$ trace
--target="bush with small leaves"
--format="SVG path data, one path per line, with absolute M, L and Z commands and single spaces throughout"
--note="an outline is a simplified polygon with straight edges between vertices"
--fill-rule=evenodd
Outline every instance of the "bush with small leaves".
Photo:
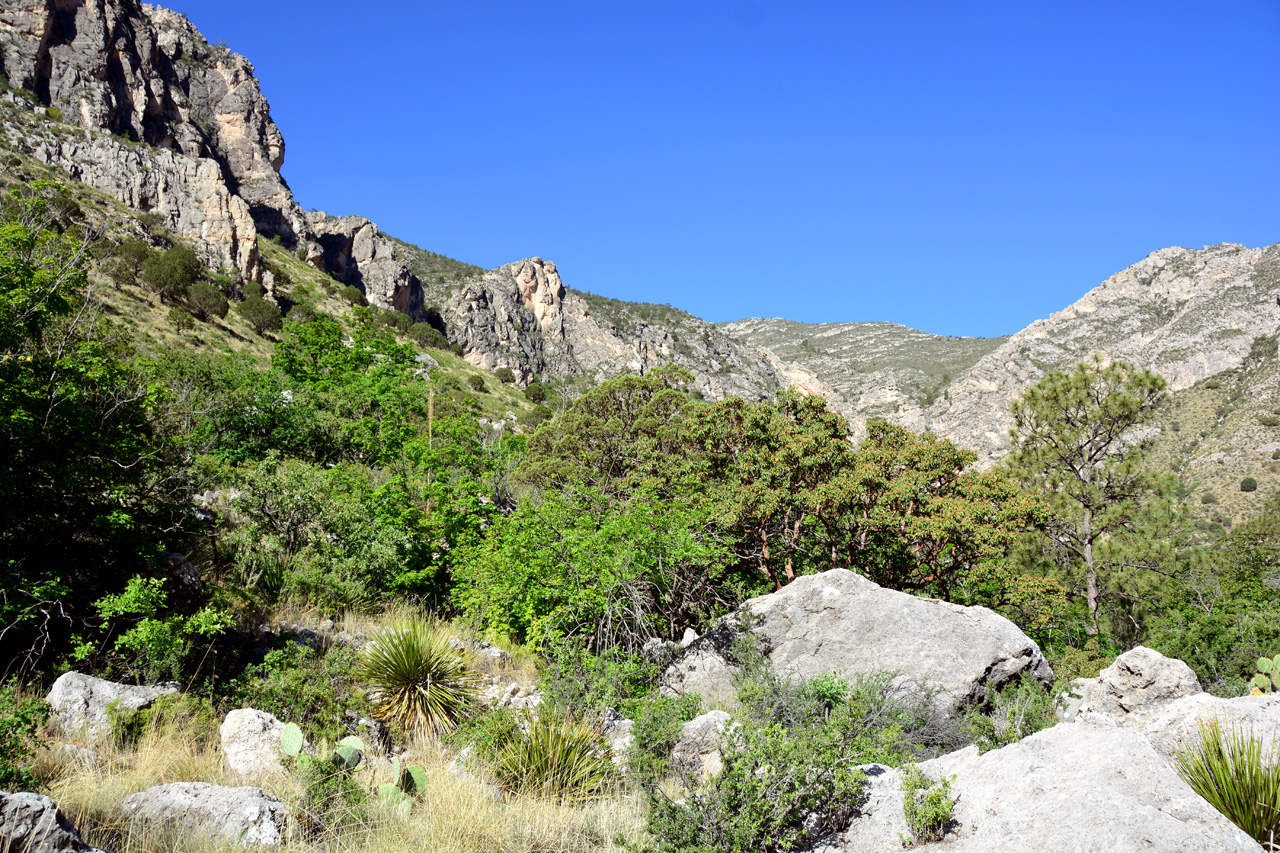
M 148 259 L 154 254 L 154 250 L 144 241 L 131 237 L 123 240 L 104 263 L 104 268 L 113 280 L 117 289 L 127 286 L 134 287 L 138 283 L 139 273 Z
M 904 795 L 904 814 L 912 837 L 903 841 L 907 846 L 943 840 L 955 803 L 950 794 L 950 786 L 955 777 L 946 778 L 936 781 L 930 780 L 914 763 L 902 769 L 902 783 Z
M 37 735 L 48 718 L 50 709 L 45 702 L 36 697 L 23 695 L 16 684 L 0 686 L 0 789 L 12 791 L 33 790 L 37 782 L 29 768 L 38 744 Z
M 1215 494 L 1211 492 L 1206 492 L 1201 495 L 1200 502 L 1203 505 L 1211 505 L 1218 504 L 1219 500 Z
M 190 247 L 179 245 L 151 255 L 144 262 L 141 269 L 141 282 L 146 289 L 159 295 L 163 302 L 173 302 L 182 298 L 190 287 L 203 276 L 204 268 L 196 254 Z
M 546 392 L 544 386 L 536 382 L 530 384 L 525 388 L 524 393 L 526 399 L 536 404 L 541 403 L 546 399 Z
M 979 746 L 980 753 L 1011 744 L 1036 732 L 1054 725 L 1058 722 L 1056 707 L 1052 696 L 1034 679 L 1024 676 L 1019 682 L 1008 685 L 997 692 L 992 702 L 992 707 L 988 715 L 975 712 L 969 715 L 969 723 L 972 740 Z
M 1280 426 L 1280 416 L 1272 414 L 1262 414 L 1257 417 L 1259 424 L 1263 426 L 1272 427 Z
M 1258 484 L 1255 478 L 1251 477 L 1244 477 L 1240 483 L 1240 491 L 1245 492 L 1252 492 L 1257 490 Z
M 447 350 L 451 347 L 448 340 L 438 329 L 426 323 L 415 323 L 410 326 L 407 333 L 411 340 L 423 347 Z
M 450 345 L 449 349 L 455 356 L 462 357 L 464 354 L 464 350 L 462 346 L 458 343 L 454 343 Z
M 467 385 L 474 391 L 478 393 L 482 393 L 485 391 L 486 385 L 483 377 L 474 374 L 467 377 Z
M 353 306 L 364 306 L 368 304 L 367 297 L 363 291 L 353 285 L 347 285 L 340 290 L 338 296 L 345 302 Z
M 170 308 L 167 315 L 167 319 L 169 323 L 177 332 L 182 333 L 190 330 L 195 327 L 195 319 L 186 308 L 175 306 Z
M 242 302 L 237 305 L 237 312 L 250 326 L 258 335 L 264 335 L 269 332 L 279 331 L 283 325 L 283 319 L 279 309 L 275 304 L 259 295 L 250 295 Z
M 190 312 L 196 319 L 206 322 L 216 319 L 225 318 L 229 310 L 229 303 L 226 297 L 218 287 L 206 281 L 197 281 L 189 287 L 184 298 L 184 303 Z
M 496 369 L 494 372 L 495 377 L 501 382 L 505 384 L 512 384 L 515 380 L 515 373 L 509 368 L 504 366 Z

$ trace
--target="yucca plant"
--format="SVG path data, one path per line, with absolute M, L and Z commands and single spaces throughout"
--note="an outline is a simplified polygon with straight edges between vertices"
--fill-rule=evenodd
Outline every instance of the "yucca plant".
M 604 739 L 600 727 L 542 708 L 540 713 L 526 713 L 523 736 L 514 737 L 499 751 L 491 769 L 494 777 L 501 787 L 514 793 L 546 797 L 563 802 L 578 802 L 604 793 L 615 775 L 611 749 Z
M 1224 734 L 1217 719 L 1199 721 L 1200 743 L 1175 748 L 1175 760 L 1178 772 L 1196 792 L 1269 851 L 1280 851 L 1280 761 L 1277 757 L 1280 744 L 1272 743 L 1269 755 L 1265 754 L 1262 741 L 1247 730 L 1236 727 Z
M 417 619 L 381 630 L 366 646 L 360 676 L 368 682 L 378 715 L 405 731 L 440 736 L 456 727 L 457 720 L 476 706 L 480 677 L 471 665 L 470 656 L 453 644 L 449 635 L 432 624 Z

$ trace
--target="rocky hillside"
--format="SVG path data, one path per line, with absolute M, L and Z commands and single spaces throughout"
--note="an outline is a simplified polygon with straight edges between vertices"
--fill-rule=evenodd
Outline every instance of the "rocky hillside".
M 718 324 L 720 329 L 757 348 L 789 384 L 806 392 L 822 394 L 859 428 L 869 418 L 900 418 L 905 409 L 915 410 L 930 405 L 951 382 L 962 376 L 981 358 L 999 347 L 1007 338 L 950 337 L 929 334 L 892 323 L 839 323 L 807 324 L 781 319 L 754 318 Z

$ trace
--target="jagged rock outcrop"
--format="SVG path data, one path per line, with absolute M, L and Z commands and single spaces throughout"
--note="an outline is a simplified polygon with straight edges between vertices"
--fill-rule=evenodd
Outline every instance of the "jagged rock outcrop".
M 256 787 L 229 787 L 197 782 L 180 782 L 153 787 L 125 798 L 122 804 L 123 815 L 135 823 L 149 823 L 174 826 L 213 840 L 231 842 L 241 845 L 275 846 L 287 838 L 290 810 L 278 798 Z
M 59 108 L 65 121 L 92 130 L 100 130 L 218 164 L 230 190 L 247 203 L 260 229 L 292 240 L 302 232 L 302 217 L 279 171 L 284 159 L 284 143 L 248 60 L 219 45 L 210 45 L 184 16 L 155 6 L 115 0 L 13 0 L 0 15 L 0 64 L 12 83 L 34 92 L 45 104 Z
M 140 710 L 148 707 L 160 697 L 179 692 L 179 685 L 170 683 L 153 686 L 135 686 L 116 683 L 75 672 L 68 672 L 59 677 L 54 683 L 46 699 L 52 711 L 52 720 L 58 729 L 72 736 L 83 735 L 91 741 L 99 741 L 111 735 L 110 717 L 107 707 L 113 703 L 120 709 Z
M 88 845 L 59 809 L 51 798 L 33 793 L 7 793 L 0 790 L 0 848 L 8 853 L 104 853 Z
M 1036 644 L 1011 622 L 986 608 L 961 606 L 886 589 L 853 572 L 837 569 L 796 579 L 777 592 L 749 600 L 687 648 L 663 673 L 658 684 L 663 695 L 696 693 L 714 703 L 737 695 L 732 681 L 735 666 L 728 653 L 739 634 L 750 633 L 778 671 L 805 680 L 826 672 L 849 678 L 862 674 L 896 672 L 900 681 L 929 684 L 940 689 L 937 701 L 948 707 L 983 702 L 990 692 L 1027 674 L 1050 686 L 1054 675 Z
M 685 723 L 681 727 L 679 737 L 673 747 L 670 755 L 672 764 L 677 770 L 694 778 L 705 778 L 719 774 L 723 767 L 720 748 L 723 737 L 733 737 L 729 732 L 733 724 L 730 715 L 722 710 L 711 710 Z
M 597 382 L 625 373 L 642 374 L 669 362 L 685 367 L 695 375 L 694 386 L 707 397 L 719 398 L 732 393 L 752 400 L 764 398 L 780 386 L 777 374 L 762 356 L 703 321 L 665 306 L 640 306 L 574 293 L 566 288 L 554 263 L 535 257 L 500 267 L 460 286 L 443 300 L 441 308 L 451 339 L 461 345 L 468 361 L 485 369 L 510 368 L 523 386 L 535 376 L 565 377 L 586 376 Z M 655 309 L 663 314 L 661 321 L 647 321 L 635 312 Z
M 396 244 L 382 234 L 374 223 L 362 217 L 328 217 L 323 211 L 306 214 L 308 227 L 319 247 L 319 252 L 308 257 L 311 262 L 336 275 L 343 282 L 360 288 L 373 305 L 406 313 L 415 321 L 424 321 L 423 291 L 420 283 L 410 270 L 408 260 L 401 257 Z

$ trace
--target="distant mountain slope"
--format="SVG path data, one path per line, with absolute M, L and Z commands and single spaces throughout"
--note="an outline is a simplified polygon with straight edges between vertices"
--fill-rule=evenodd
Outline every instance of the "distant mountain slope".
M 967 373 L 952 382 L 916 422 L 973 449 L 989 464 L 1008 451 L 1009 403 L 1052 369 L 1067 369 L 1094 352 L 1157 371 L 1168 379 L 1172 390 L 1185 389 L 1206 378 L 1244 365 L 1258 338 L 1274 337 L 1280 329 L 1280 243 L 1261 250 L 1225 244 L 1197 250 L 1170 248 L 1157 251 L 1105 281 L 1068 308 L 1031 324 L 979 360 Z
M 808 385 L 806 371 L 834 394 L 833 405 L 855 419 L 899 416 L 904 406 L 914 410 L 931 404 L 946 386 L 969 370 L 978 360 L 1004 343 L 1008 338 L 953 337 L 933 335 L 889 322 L 808 324 L 777 318 L 754 318 L 717 324 L 719 328 L 740 340 L 768 351 L 775 366 L 802 388 Z

